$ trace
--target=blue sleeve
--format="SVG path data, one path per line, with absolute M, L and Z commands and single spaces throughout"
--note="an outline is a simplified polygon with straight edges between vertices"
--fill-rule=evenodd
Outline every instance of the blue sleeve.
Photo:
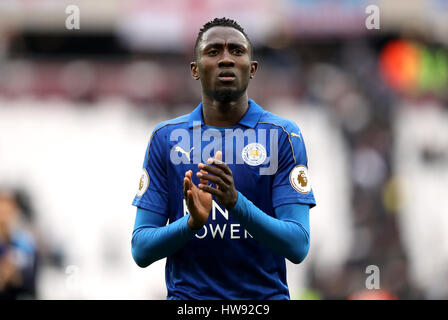
M 287 131 L 282 133 L 279 139 L 279 144 L 278 149 L 279 155 L 278 162 L 278 169 L 274 177 L 273 185 L 272 198 L 274 209 L 281 205 L 297 203 L 298 204 L 307 204 L 313 208 L 316 204 L 313 191 L 311 187 L 310 176 L 308 172 L 308 160 L 304 140 L 299 128 L 295 123 L 291 121 L 284 125 Z
M 277 218 L 271 217 L 262 211 L 243 195 L 238 192 L 238 199 L 236 205 L 229 211 L 256 240 L 269 249 L 296 264 L 302 262 L 308 254 L 310 242 L 309 210 L 310 206 L 306 204 L 293 204 L 281 205 L 275 209 Z
M 168 216 L 167 208 L 168 206 L 168 189 L 166 161 L 166 150 L 167 150 L 164 137 L 160 130 L 156 128 L 152 134 L 150 140 L 146 149 L 141 176 L 138 185 L 137 193 L 134 198 L 132 205 L 166 216 Z
M 193 230 L 189 228 L 187 222 L 190 215 L 189 214 L 166 226 L 168 220 L 166 216 L 140 208 L 137 211 L 131 244 L 132 248 L 132 256 L 137 265 L 143 268 L 158 260 L 166 257 L 174 253 L 186 244 L 198 230 Z

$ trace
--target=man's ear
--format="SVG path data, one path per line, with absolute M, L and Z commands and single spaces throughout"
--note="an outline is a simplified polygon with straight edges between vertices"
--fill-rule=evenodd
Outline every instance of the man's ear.
M 258 62 L 256 61 L 251 61 L 250 72 L 250 78 L 254 78 L 253 77 L 255 74 L 258 68 Z
M 192 77 L 196 80 L 199 80 L 199 74 L 198 67 L 196 62 L 191 62 L 190 65 Z

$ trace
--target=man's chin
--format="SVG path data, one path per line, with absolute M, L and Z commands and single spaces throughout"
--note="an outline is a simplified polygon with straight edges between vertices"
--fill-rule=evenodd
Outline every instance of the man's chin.
M 221 89 L 213 91 L 211 95 L 213 99 L 221 103 L 229 103 L 238 100 L 244 93 L 244 91 L 240 91 L 235 89 L 225 88 L 226 89 Z

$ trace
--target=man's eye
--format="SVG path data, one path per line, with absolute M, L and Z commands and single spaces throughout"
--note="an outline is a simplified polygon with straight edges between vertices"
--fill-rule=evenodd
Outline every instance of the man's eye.
M 234 49 L 233 52 L 235 54 L 240 55 L 244 53 L 245 52 L 241 49 Z
M 219 52 L 215 49 L 211 49 L 213 50 L 209 50 L 208 53 L 210 55 L 215 55 Z

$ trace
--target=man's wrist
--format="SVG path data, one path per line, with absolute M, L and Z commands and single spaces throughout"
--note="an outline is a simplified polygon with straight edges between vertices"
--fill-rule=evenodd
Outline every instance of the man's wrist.
M 231 210 L 237 205 L 239 197 L 239 192 L 237 191 L 236 195 L 235 199 L 236 198 L 235 202 L 231 204 L 228 206 L 226 206 L 226 209 L 230 211 Z
M 242 204 L 244 201 L 244 195 L 242 195 L 238 190 L 237 193 L 237 198 L 235 203 L 232 208 L 228 209 L 228 211 L 232 213 L 233 212 L 239 212 L 241 209 Z
M 204 225 L 199 225 L 195 222 L 193 217 L 190 215 L 187 221 L 187 224 L 189 228 L 193 231 L 197 231 L 201 229 L 203 226 Z

